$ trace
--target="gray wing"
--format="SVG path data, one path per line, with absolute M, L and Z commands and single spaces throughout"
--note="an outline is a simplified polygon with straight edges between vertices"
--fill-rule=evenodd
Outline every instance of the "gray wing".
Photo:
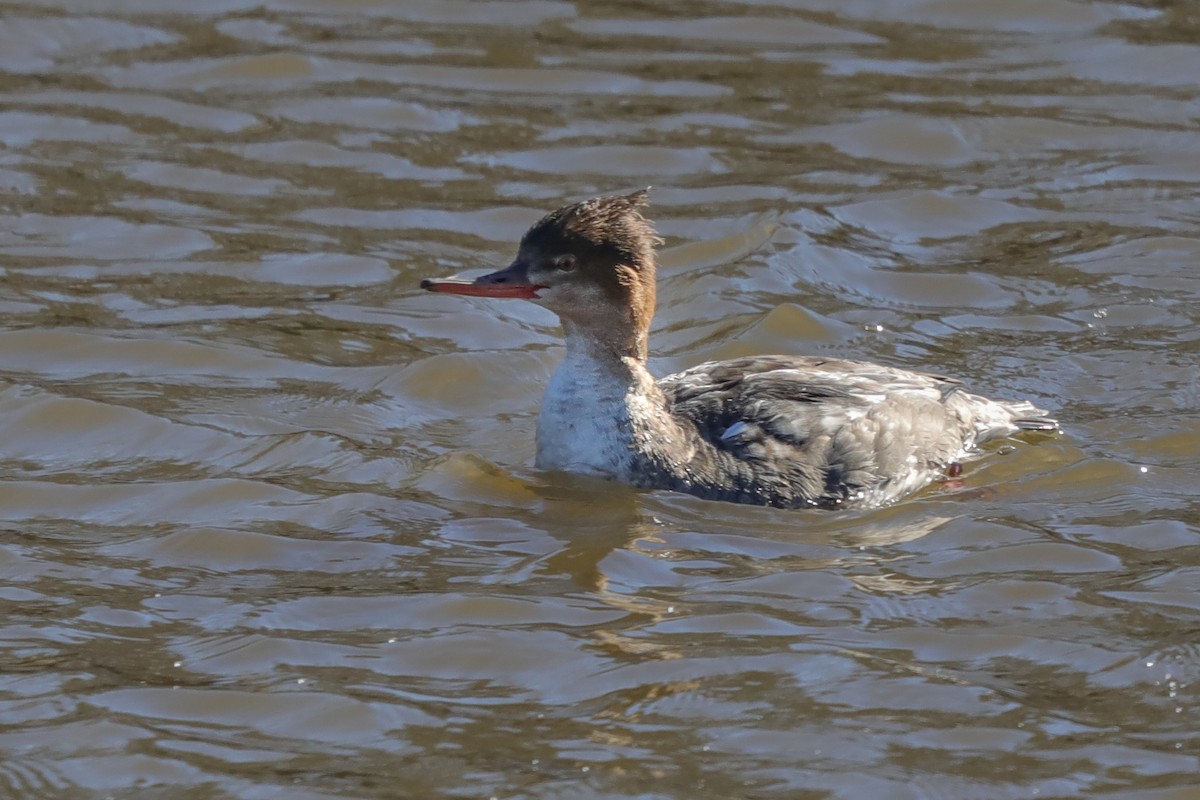
M 958 458 L 971 425 L 951 399 L 960 393 L 960 384 L 952 379 L 864 363 L 812 357 L 766 356 L 703 364 L 659 381 L 677 419 L 687 419 L 715 450 L 727 471 L 731 463 L 742 462 L 760 483 L 765 476 L 778 493 L 795 493 L 794 503 L 783 497 L 777 504 L 837 505 L 868 493 L 891 497 L 926 483 L 930 471 Z

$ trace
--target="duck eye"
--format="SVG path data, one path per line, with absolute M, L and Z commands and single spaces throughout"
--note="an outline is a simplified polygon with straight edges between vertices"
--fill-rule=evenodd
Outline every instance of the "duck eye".
M 568 255 L 562 255 L 554 259 L 553 264 L 555 268 L 561 271 L 566 272 L 573 270 L 576 264 L 575 256 L 567 254 Z

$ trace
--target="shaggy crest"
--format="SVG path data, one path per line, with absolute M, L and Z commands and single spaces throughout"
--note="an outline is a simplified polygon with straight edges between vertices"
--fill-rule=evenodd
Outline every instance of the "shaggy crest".
M 654 247 L 662 243 L 653 226 L 638 210 L 648 203 L 648 188 L 630 194 L 598 197 L 570 205 L 548 214 L 535 224 L 523 237 L 520 244 L 521 251 L 536 250 L 545 253 L 556 251 L 564 252 L 613 251 L 622 262 L 639 268 L 652 264 Z

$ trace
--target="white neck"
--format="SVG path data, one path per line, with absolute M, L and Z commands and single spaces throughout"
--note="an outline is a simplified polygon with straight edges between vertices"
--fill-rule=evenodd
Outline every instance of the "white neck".
M 662 406 L 662 398 L 654 379 L 640 359 L 616 354 L 611 347 L 566 323 L 567 354 L 549 382 L 544 396 L 538 424 L 538 468 L 587 473 L 628 480 L 640 432 L 655 405 Z

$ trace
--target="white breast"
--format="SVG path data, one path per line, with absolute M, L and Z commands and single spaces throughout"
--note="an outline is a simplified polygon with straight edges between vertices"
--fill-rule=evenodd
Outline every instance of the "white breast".
M 592 360 L 568 355 L 548 384 L 538 421 L 538 468 L 591 474 L 627 480 L 631 461 L 631 425 L 628 404 L 629 385 L 613 379 Z

